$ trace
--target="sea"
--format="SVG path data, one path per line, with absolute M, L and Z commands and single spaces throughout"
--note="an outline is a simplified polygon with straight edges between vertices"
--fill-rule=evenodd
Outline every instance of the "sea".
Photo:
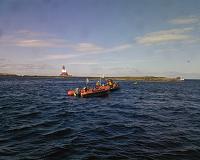
M 28 78 L 12 77 L 8 78 L 2 77 L 0 80 L 0 160 L 103 160 L 200 160 L 200 80 L 186 80 L 182 82 L 138 82 L 137 84 L 132 81 L 116 81 L 120 84 L 121 89 L 110 93 L 107 97 L 85 98 L 71 97 L 67 96 L 66 91 L 73 88 L 85 86 L 85 79 L 77 78 Z M 95 81 L 90 80 L 89 85 L 90 87 L 94 86 Z

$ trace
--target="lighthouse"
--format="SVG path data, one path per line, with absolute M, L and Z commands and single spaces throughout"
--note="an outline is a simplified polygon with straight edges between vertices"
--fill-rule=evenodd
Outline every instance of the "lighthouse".
M 70 76 L 67 72 L 65 66 L 63 65 L 60 76 L 62 76 L 66 77 Z

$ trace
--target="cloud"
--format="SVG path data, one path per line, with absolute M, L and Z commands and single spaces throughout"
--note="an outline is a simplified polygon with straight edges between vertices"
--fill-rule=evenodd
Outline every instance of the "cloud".
M 67 42 L 65 40 L 61 39 L 38 39 L 22 38 L 17 38 L 10 36 L 6 36 L 1 39 L 0 40 L 0 44 L 6 46 L 10 46 L 25 47 L 29 47 L 33 48 L 34 46 L 34 48 L 41 47 L 39 48 L 43 47 L 44 49 L 44 47 L 53 48 L 59 48 L 57 47 L 63 48 L 67 47 Z
M 98 47 L 102 49 L 100 49 L 95 51 L 85 52 L 83 53 L 88 54 L 99 54 L 108 53 L 122 51 L 120 50 L 125 50 L 132 47 L 132 45 L 130 44 L 120 44 L 122 45 L 118 45 L 113 47 L 108 48 L 100 47 Z
M 25 47 L 44 47 L 45 46 L 46 47 L 50 47 L 52 44 L 51 43 L 40 40 L 33 40 L 29 39 L 31 40 L 19 40 L 15 42 L 17 43 L 14 43 L 18 46 Z
M 60 41 L 59 41 L 52 39 L 47 40 L 31 39 L 28 39 L 24 40 L 18 40 L 14 41 L 14 43 L 16 46 L 25 47 L 53 47 L 51 48 L 58 47 L 66 47 L 65 44 Z
M 176 18 L 169 21 L 170 22 L 168 23 L 181 25 L 186 24 L 184 25 L 188 24 L 191 24 L 198 23 L 200 20 L 199 18 L 195 16 L 190 16 L 192 17 L 186 17 Z
M 74 51 L 80 52 L 78 53 L 93 54 L 98 54 L 111 52 L 115 52 L 127 49 L 133 46 L 130 44 L 124 44 L 108 48 L 107 48 L 100 46 L 95 45 L 97 44 L 89 43 L 80 43 L 78 44 L 73 45 L 73 47 L 71 47 L 75 50 Z
M 108 48 L 99 47 L 93 44 L 89 43 L 87 43 L 87 47 L 80 46 L 80 47 L 81 48 L 77 48 L 73 50 L 75 52 L 71 53 L 67 53 L 59 54 L 56 53 L 51 55 L 47 55 L 46 57 L 39 59 L 42 60 L 58 60 L 69 59 L 77 57 L 85 56 L 87 55 L 102 54 L 116 52 L 127 49 L 133 46 L 130 44 L 125 44 Z M 74 45 L 74 46 L 78 46 L 80 45 Z M 84 44 L 86 44 L 85 42 Z
M 87 42 L 75 43 L 71 43 L 68 41 L 62 38 L 56 38 L 56 36 L 46 33 L 42 32 L 38 32 L 27 30 L 20 30 L 13 33 L 5 35 L 0 39 L 0 45 L 9 46 L 25 47 L 36 48 L 66 48 L 70 50 L 72 51 L 70 52 L 76 53 L 72 56 L 70 54 L 70 57 L 90 54 L 97 54 L 111 52 L 115 52 L 119 51 L 124 50 L 131 47 L 133 45 L 129 44 L 124 44 L 108 48 L 94 44 L 94 43 Z M 51 55 L 47 58 L 52 59 L 69 58 L 69 56 L 63 55 Z
M 180 29 L 176 29 L 164 30 L 156 32 L 149 33 L 141 37 L 137 37 L 136 40 L 137 43 L 142 44 L 146 44 L 148 45 L 161 43 L 166 42 L 177 41 L 190 40 L 192 38 L 188 33 L 192 31 L 192 28 L 182 28 Z
M 35 32 L 28 30 L 21 30 L 14 32 L 6 35 L 6 34 L 3 35 L 0 40 L 0 44 L 6 46 L 10 46 L 27 47 L 35 48 L 38 47 L 46 47 L 51 48 L 64 47 L 68 47 L 68 44 L 66 40 L 61 38 L 56 38 L 55 36 L 42 32 Z
M 94 44 L 90 43 L 79 43 L 71 46 L 74 46 L 72 47 L 75 51 L 80 52 L 98 52 L 103 50 L 103 48 Z
M 130 44 L 124 44 L 120 45 L 110 48 L 104 50 L 103 53 L 112 52 L 118 52 L 119 51 L 128 49 L 132 47 L 132 45 Z
M 79 56 L 75 54 L 55 54 L 51 55 L 48 55 L 42 59 L 39 60 L 55 60 L 64 59 L 68 59 L 73 58 Z

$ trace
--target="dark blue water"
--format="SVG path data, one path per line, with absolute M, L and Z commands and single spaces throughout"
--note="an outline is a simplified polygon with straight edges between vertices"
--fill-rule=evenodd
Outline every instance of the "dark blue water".
M 0 160 L 41 159 L 48 160 L 77 160 L 81 159 L 85 160 L 89 159 L 93 160 L 98 159 L 103 160 L 111 159 L 164 160 L 183 160 L 200 159 L 200 81 L 195 81 L 189 80 L 184 82 L 174 83 L 149 83 L 142 82 L 135 85 L 130 81 L 119 81 L 121 86 L 121 90 L 111 93 L 108 97 L 98 98 L 88 98 L 66 97 L 66 89 L 73 88 L 84 85 L 84 80 L 76 79 L 51 79 L 17 78 L 0 78 Z

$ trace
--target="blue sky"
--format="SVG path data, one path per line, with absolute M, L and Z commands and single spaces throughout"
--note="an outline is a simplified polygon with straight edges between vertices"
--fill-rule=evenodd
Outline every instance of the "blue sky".
M 145 75 L 162 76 L 182 76 L 185 78 L 200 78 L 200 37 L 200 0 L 155 0 L 151 1 L 147 0 L 27 0 L 0 0 L 0 73 L 8 73 L 38 75 L 59 75 L 62 65 L 65 65 L 69 73 L 73 75 L 90 76 L 96 76 L 104 74 L 107 76 L 141 76 Z

